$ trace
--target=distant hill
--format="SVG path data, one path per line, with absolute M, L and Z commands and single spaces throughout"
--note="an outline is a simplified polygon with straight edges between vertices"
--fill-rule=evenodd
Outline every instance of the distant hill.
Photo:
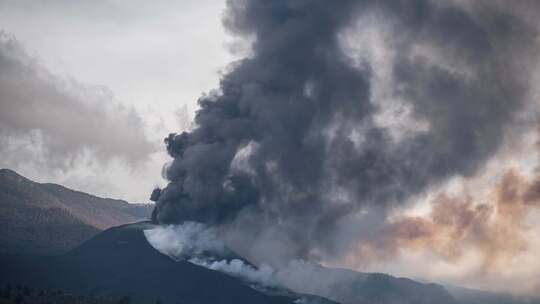
M 384 273 L 366 273 L 343 269 L 320 266 L 304 266 L 310 269 L 306 271 L 299 270 L 293 280 L 289 280 L 285 277 L 280 278 L 289 288 L 298 292 L 318 295 L 335 301 L 344 304 L 449 304 L 461 304 L 441 285 L 430 283 L 423 283 L 406 278 L 395 277 Z
M 0 285 L 17 284 L 50 290 L 60 289 L 72 294 L 108 297 L 129 296 L 133 303 L 154 303 L 158 300 L 162 303 L 232 304 L 252 303 L 263 304 L 293 304 L 297 298 L 267 295 L 248 286 L 242 281 L 231 276 L 183 261 L 177 262 L 155 250 L 146 240 L 142 230 L 149 227 L 149 223 L 137 223 L 109 229 L 99 234 L 68 253 L 60 256 L 40 257 L 0 254 L 0 268 L 2 272 L 0 279 Z M 334 303 L 321 298 L 319 302 L 310 303 Z
M 125 201 L 98 197 L 81 192 L 72 190 L 56 184 L 34 182 L 8 169 L 0 169 L 0 252 L 11 253 L 26 253 L 52 255 L 66 252 L 104 229 L 114 226 L 134 222 L 148 218 L 151 211 L 151 205 L 130 204 Z
M 346 269 L 332 268 L 320 266 L 314 268 L 310 266 L 310 269 L 302 274 L 302 271 L 297 272 L 295 279 L 286 284 L 290 288 L 298 292 L 318 295 L 338 302 L 342 304 L 473 304 L 540 304 L 540 298 L 529 296 L 524 296 L 470 289 L 457 286 L 421 282 L 405 278 L 401 278 L 382 273 L 365 273 Z M 305 274 L 310 274 L 307 278 Z
M 455 286 L 446 286 L 447 290 L 458 300 L 460 304 L 487 304 L 485 303 L 494 304 L 540 304 L 540 299 L 536 297 L 519 296 L 503 293 L 490 292 L 478 290 L 471 289 Z

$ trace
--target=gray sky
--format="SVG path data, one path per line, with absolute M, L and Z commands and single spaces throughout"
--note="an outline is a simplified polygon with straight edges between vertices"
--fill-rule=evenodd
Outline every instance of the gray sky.
M 32 179 L 61 183 L 74 188 L 100 195 L 121 198 L 136 202 L 144 202 L 153 187 L 164 183 L 160 175 L 161 167 L 168 160 L 161 140 L 170 132 L 177 132 L 187 127 L 196 107 L 196 99 L 204 92 L 217 87 L 220 71 L 233 58 L 227 50 L 230 42 L 221 25 L 221 16 L 225 3 L 220 1 L 39 1 L 0 1 L 0 26 L 5 44 L 16 44 L 18 49 L 14 55 L 22 65 L 29 65 L 46 75 L 45 88 L 62 87 L 61 92 L 37 92 L 38 96 L 77 95 L 63 98 L 65 104 L 52 103 L 62 111 L 52 125 L 39 125 L 52 111 L 45 98 L 39 100 L 33 99 L 32 113 L 22 112 L 32 103 L 21 101 L 14 103 L 3 97 L 2 110 L 5 124 L 17 108 L 23 117 L 32 118 L 33 123 L 4 126 L 0 134 L 2 159 L 0 166 L 11 168 Z M 73 111 L 81 111 L 82 107 L 91 112 L 100 108 L 92 122 L 73 116 Z M 84 128 L 92 123 L 103 126 L 102 135 L 95 135 L 94 127 Z M 66 110 L 66 104 L 87 105 Z M 115 142 L 119 149 L 101 149 Z M 126 133 L 131 134 L 131 141 L 121 137 Z M 108 110 L 103 110 L 98 104 L 107 104 Z M 62 130 L 72 130 L 67 138 Z M 83 134 L 92 134 L 93 140 Z M 103 125 L 108 120 L 111 126 Z

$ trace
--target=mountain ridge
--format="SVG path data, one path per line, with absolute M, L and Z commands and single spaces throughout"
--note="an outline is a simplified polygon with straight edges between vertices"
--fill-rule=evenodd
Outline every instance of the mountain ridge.
M 151 211 L 151 205 L 134 205 L 125 201 L 99 197 L 52 183 L 41 183 L 35 182 L 9 169 L 0 169 L 0 252 L 9 253 L 27 253 L 52 255 L 66 252 L 104 229 L 126 223 L 135 222 L 148 217 Z

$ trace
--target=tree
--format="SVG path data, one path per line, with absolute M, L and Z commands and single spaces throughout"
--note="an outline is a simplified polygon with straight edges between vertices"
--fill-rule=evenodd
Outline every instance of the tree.
M 11 285 L 9 285 L 5 286 L 2 290 L 2 298 L 9 299 L 11 298 L 12 293 L 12 289 Z
M 22 304 L 23 302 L 23 295 L 19 293 L 15 296 L 14 301 L 17 304 Z
M 30 287 L 26 286 L 24 286 L 23 288 L 23 292 L 22 290 L 24 296 L 30 296 L 32 293 L 32 289 Z

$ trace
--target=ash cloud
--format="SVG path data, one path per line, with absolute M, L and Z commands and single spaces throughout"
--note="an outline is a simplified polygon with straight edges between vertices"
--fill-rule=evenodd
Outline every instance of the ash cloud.
M 152 195 L 157 202 L 152 218 L 154 222 L 169 224 L 196 221 L 222 228 L 230 245 L 243 255 L 277 263 L 297 258 L 320 260 L 330 257 L 337 258 L 351 251 L 359 238 L 378 238 L 377 232 L 385 228 L 390 211 L 405 204 L 412 197 L 457 176 L 472 177 L 499 149 L 506 133 L 517 123 L 520 111 L 527 107 L 530 78 L 537 58 L 537 27 L 510 5 L 485 1 L 467 5 L 452 2 L 412 1 L 342 1 L 336 6 L 324 1 L 267 2 L 263 1 L 229 1 L 223 23 L 233 35 L 252 41 L 250 56 L 231 65 L 217 90 L 201 97 L 193 131 L 170 135 L 164 140 L 173 162 L 165 170 L 169 185 Z M 392 55 L 378 63 L 361 54 L 356 58 L 353 50 L 371 47 L 360 43 L 351 49 L 346 43 L 355 43 L 355 35 L 363 36 L 362 20 L 375 20 L 369 24 L 384 35 L 382 48 L 392 50 Z M 407 129 L 396 139 L 390 126 L 381 124 L 377 117 L 395 100 L 407 110 L 405 122 L 418 123 L 424 127 Z M 345 223 L 352 218 L 355 224 L 352 228 Z M 383 67 L 387 73 L 381 76 L 378 69 Z
M 87 86 L 70 79 L 63 79 L 51 73 L 35 58 L 27 54 L 22 45 L 12 36 L 4 32 L 0 32 L 0 149 L 7 157 L 2 162 L 10 166 L 25 165 L 34 162 L 49 169 L 68 169 L 81 159 L 92 159 L 103 165 L 115 157 L 133 163 L 138 163 L 147 159 L 150 154 L 155 151 L 154 144 L 146 138 L 143 121 L 133 108 L 122 106 L 114 102 L 111 91 L 105 87 Z

